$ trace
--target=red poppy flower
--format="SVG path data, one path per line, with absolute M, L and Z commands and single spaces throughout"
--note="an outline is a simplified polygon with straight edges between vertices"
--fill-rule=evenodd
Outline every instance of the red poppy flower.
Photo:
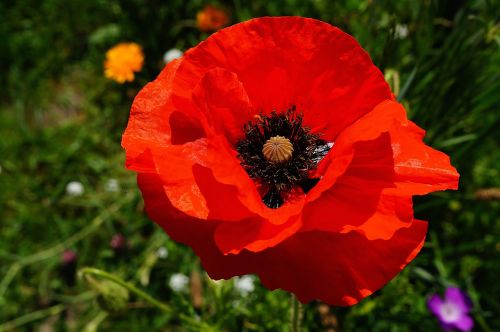
M 352 305 L 384 285 L 415 257 L 423 245 L 427 223 L 413 218 L 412 195 L 422 195 L 433 191 L 457 188 L 458 175 L 446 155 L 427 146 L 422 141 L 425 132 L 407 119 L 404 107 L 395 101 L 381 73 L 354 39 L 337 28 L 317 20 L 295 17 L 270 17 L 251 20 L 219 31 L 178 59 L 168 64 L 156 80 L 145 87 L 135 99 L 122 143 L 126 151 L 126 166 L 138 173 L 138 183 L 144 197 L 147 214 L 175 240 L 191 246 L 212 278 L 217 279 L 252 273 L 258 275 L 265 286 L 271 289 L 281 288 L 294 293 L 303 302 L 319 299 L 333 305 Z

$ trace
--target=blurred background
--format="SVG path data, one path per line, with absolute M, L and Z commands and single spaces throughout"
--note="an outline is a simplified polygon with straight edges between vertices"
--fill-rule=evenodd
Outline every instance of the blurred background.
M 473 305 L 472 314 L 476 331 L 500 331 L 500 152 L 500 5 L 497 1 L 429 0 L 344 0 L 251 0 L 204 1 L 200 0 L 0 0 L 0 331 L 182 331 L 201 330 L 185 322 L 199 320 L 219 331 L 288 331 L 289 295 L 282 291 L 267 292 L 253 276 L 214 283 L 205 275 L 191 250 L 172 241 L 145 216 L 134 173 L 125 170 L 120 140 L 128 118 L 131 101 L 141 87 L 156 77 L 165 63 L 222 27 L 259 16 L 295 15 L 318 18 L 341 28 L 356 38 L 384 74 L 412 120 L 427 130 L 426 143 L 447 153 L 461 174 L 460 191 L 439 193 L 415 199 L 416 217 L 431 222 L 427 241 L 420 255 L 393 282 L 352 308 L 332 308 L 315 302 L 304 306 L 304 331 L 440 331 L 439 321 L 428 311 L 426 303 L 431 294 L 441 294 L 452 284 L 467 292 Z M 104 75 L 105 56 L 110 49 L 124 41 L 139 44 L 145 61 L 132 79 L 120 84 L 112 74 Z M 77 271 L 88 265 L 114 273 L 172 306 L 174 314 L 162 313 L 140 299 L 104 285 L 96 278 L 78 278 Z

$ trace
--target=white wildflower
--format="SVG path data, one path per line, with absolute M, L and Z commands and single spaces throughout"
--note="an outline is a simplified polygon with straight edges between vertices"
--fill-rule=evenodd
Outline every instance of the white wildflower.
M 178 292 L 185 290 L 187 288 L 189 281 L 189 277 L 181 273 L 176 273 L 171 276 L 169 281 L 169 285 L 172 289 L 173 291 Z
M 168 256 L 168 249 L 165 247 L 161 247 L 157 249 L 156 254 L 158 258 L 162 259 L 166 259 Z
M 238 293 L 242 296 L 246 296 L 247 295 L 255 290 L 254 280 L 254 276 L 247 275 L 245 276 L 236 278 L 235 281 L 235 288 Z
M 84 187 L 82 183 L 78 181 L 72 181 L 68 183 L 66 187 L 66 191 L 67 195 L 72 196 L 81 196 L 84 192 Z
M 398 39 L 403 39 L 407 37 L 409 32 L 408 30 L 408 26 L 406 25 L 402 25 L 398 24 L 395 28 L 395 38 Z
M 105 185 L 105 190 L 109 192 L 118 192 L 120 189 L 120 185 L 117 179 L 112 178 L 107 181 Z
M 178 49 L 174 48 L 169 50 L 164 54 L 163 59 L 164 63 L 167 64 L 170 62 L 183 56 L 183 52 Z

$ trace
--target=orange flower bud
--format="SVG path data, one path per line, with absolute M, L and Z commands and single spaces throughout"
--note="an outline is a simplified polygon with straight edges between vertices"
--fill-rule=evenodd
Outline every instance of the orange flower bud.
M 222 9 L 216 7 L 212 5 L 207 5 L 202 10 L 197 13 L 197 25 L 200 30 L 205 32 L 218 30 L 228 25 L 230 20 L 228 15 L 226 11 Z

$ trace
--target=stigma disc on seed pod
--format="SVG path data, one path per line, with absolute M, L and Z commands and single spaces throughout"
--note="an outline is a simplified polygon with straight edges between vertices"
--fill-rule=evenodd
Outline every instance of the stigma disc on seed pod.
M 264 156 L 269 162 L 276 163 L 283 163 L 291 159 L 293 152 L 293 146 L 289 139 L 282 136 L 274 136 L 267 140 L 263 147 L 262 151 Z

